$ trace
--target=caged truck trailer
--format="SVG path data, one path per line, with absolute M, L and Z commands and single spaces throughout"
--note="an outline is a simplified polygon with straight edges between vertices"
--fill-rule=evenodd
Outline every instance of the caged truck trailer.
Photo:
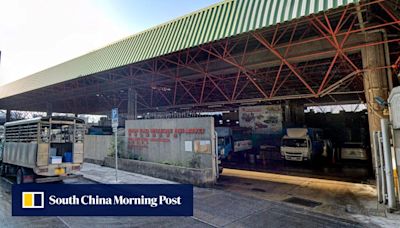
M 17 184 L 37 182 L 38 183 L 62 181 L 64 179 L 77 177 L 74 171 L 79 171 L 83 162 L 83 146 L 85 130 L 85 122 L 79 118 L 60 116 L 53 116 L 51 117 L 42 117 L 5 123 L 3 136 L 1 140 L 0 153 L 0 176 L 11 175 L 15 175 Z

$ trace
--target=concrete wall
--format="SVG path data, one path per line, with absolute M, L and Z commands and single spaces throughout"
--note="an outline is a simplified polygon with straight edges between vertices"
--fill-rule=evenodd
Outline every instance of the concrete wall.
M 213 153 L 215 152 L 214 135 L 214 120 L 210 117 L 204 117 L 200 118 L 163 119 L 135 120 L 126 121 L 126 130 L 125 135 L 127 138 L 127 152 L 135 155 L 138 160 L 188 167 L 193 168 L 211 168 L 214 166 L 213 161 Z M 194 145 L 197 140 L 208 141 L 212 150 L 207 153 L 202 153 L 194 152 Z M 185 143 L 192 142 L 192 151 L 185 150 Z
M 107 155 L 108 154 L 108 150 L 111 144 L 112 139 L 113 141 L 113 136 L 105 135 L 85 135 L 84 144 L 84 157 L 85 161 L 88 161 L 94 163 L 102 163 Z
M 197 169 L 193 168 L 181 167 L 174 166 L 157 163 L 133 160 L 129 159 L 123 159 L 119 158 L 118 161 L 118 168 L 122 170 L 142 174 L 159 178 L 174 181 L 181 183 L 186 183 L 193 184 L 199 186 L 212 186 L 215 182 L 215 175 L 213 169 Z M 110 167 L 115 167 L 115 159 L 111 157 L 106 157 L 105 160 L 104 165 Z
M 119 136 L 118 144 L 119 164 L 119 169 L 184 183 L 190 183 L 196 185 L 210 185 L 216 183 L 216 173 L 215 148 L 214 119 L 210 117 L 203 117 L 201 118 L 163 119 L 135 120 L 127 120 L 125 123 L 125 136 Z M 114 139 L 114 136 L 95 136 L 85 135 L 84 153 L 85 161 L 93 163 L 102 164 L 110 167 L 114 167 L 115 163 L 114 157 L 108 157 L 108 151 Z

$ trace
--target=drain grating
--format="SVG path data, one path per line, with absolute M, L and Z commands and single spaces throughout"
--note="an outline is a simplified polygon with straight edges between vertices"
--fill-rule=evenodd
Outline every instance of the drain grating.
M 284 200 L 282 201 L 286 202 L 303 206 L 310 207 L 315 207 L 321 205 L 322 203 L 315 201 L 302 198 L 295 197 L 291 197 Z
M 252 191 L 263 192 L 267 192 L 263 189 L 257 188 L 251 188 Z

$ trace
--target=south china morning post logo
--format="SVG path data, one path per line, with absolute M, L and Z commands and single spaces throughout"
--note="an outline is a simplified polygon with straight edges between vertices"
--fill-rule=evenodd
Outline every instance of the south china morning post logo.
M 109 185 L 93 184 L 89 185 L 85 184 L 80 185 L 70 184 L 50 185 L 52 184 L 35 184 L 31 185 L 12 185 L 12 215 L 15 216 L 193 216 L 193 186 L 185 184 L 154 184 L 132 185 Z
M 44 192 L 22 192 L 22 208 L 25 209 L 43 209 L 44 207 Z

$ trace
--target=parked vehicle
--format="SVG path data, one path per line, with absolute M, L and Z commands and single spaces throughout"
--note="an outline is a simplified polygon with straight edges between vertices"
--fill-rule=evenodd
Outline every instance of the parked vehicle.
M 248 136 L 239 130 L 234 131 L 232 128 L 228 127 L 215 127 L 216 131 L 218 135 L 218 150 L 221 157 L 223 159 L 228 158 L 226 157 L 231 156 L 235 153 L 243 152 L 247 151 L 252 150 L 252 142 L 249 136 Z
M 290 161 L 300 161 L 313 160 L 320 156 L 324 153 L 325 143 L 323 139 L 323 133 L 322 129 L 310 128 L 287 128 L 286 131 L 286 135 L 284 135 L 281 141 L 281 155 L 283 159 Z
M 342 145 L 340 154 L 342 159 L 361 160 L 368 160 L 367 150 L 365 145 L 363 143 L 359 142 L 346 142 Z
M 72 117 L 54 117 L 43 117 L 27 120 L 9 122 L 4 125 L 5 129 L 5 133 L 2 142 L 3 148 L 0 152 L 0 175 L 16 175 L 17 184 L 33 182 L 39 183 L 44 182 L 58 181 L 77 176 L 72 173 L 79 170 L 83 161 L 83 146 L 85 130 L 85 124 L 83 120 Z
M 92 126 L 88 128 L 88 135 L 113 135 L 112 127 L 110 126 Z

